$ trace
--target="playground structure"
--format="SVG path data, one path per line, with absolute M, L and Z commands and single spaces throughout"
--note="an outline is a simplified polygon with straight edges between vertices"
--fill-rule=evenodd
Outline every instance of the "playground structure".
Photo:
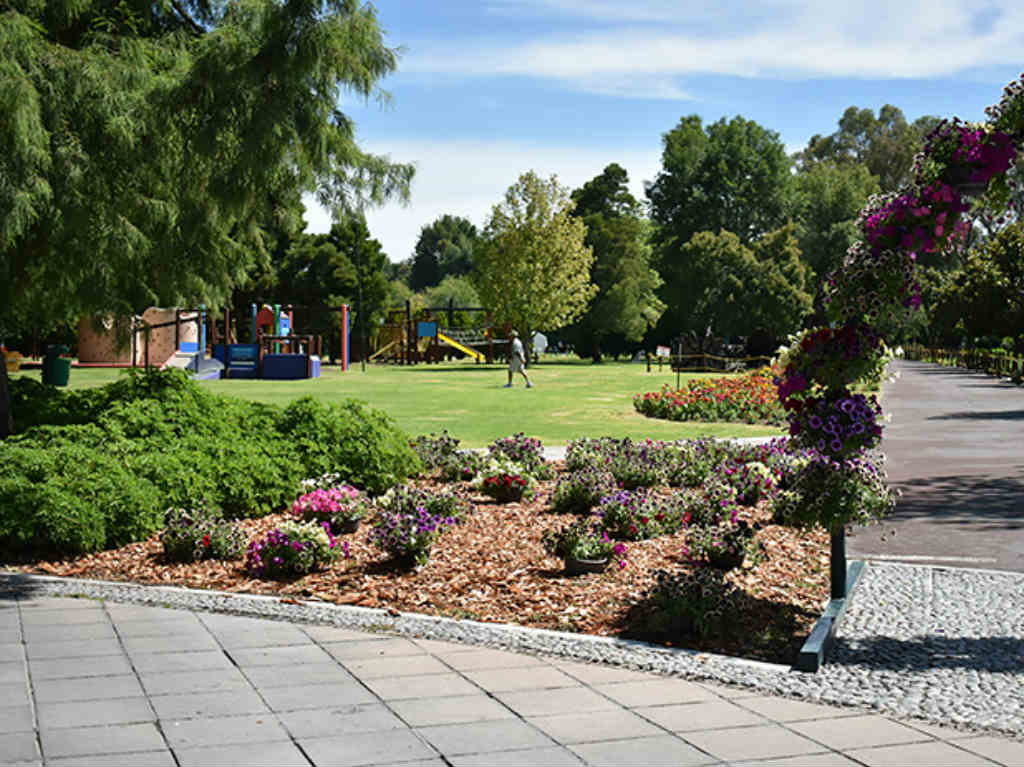
M 150 307 L 142 316 L 120 320 L 124 325 L 119 328 L 113 318 L 107 318 L 97 325 L 92 318 L 83 317 L 79 324 L 79 363 L 92 366 L 175 367 L 190 370 L 196 378 L 208 379 L 225 377 L 288 380 L 319 377 L 321 370 L 322 338 L 317 334 L 294 334 L 293 306 L 252 304 L 252 336 L 254 343 L 233 343 L 230 309 L 224 311 L 222 329 L 205 307 L 195 309 Z M 328 312 L 339 312 L 341 321 L 341 361 L 343 370 L 347 370 L 349 354 L 348 306 L 324 308 Z
M 322 336 L 313 334 L 293 334 L 295 305 L 252 304 L 252 343 L 230 343 L 230 312 L 225 312 L 223 341 L 213 343 L 213 356 L 223 364 L 226 378 L 259 378 L 269 380 L 290 380 L 320 377 L 323 349 Z M 349 313 L 347 304 L 327 310 L 341 312 L 341 365 L 344 372 L 349 366 Z
M 406 300 L 404 308 L 390 310 L 380 332 L 378 350 L 369 357 L 370 361 L 410 365 L 422 362 L 439 362 L 445 357 L 457 353 L 473 359 L 476 363 L 493 362 L 495 357 L 495 343 L 502 344 L 504 339 L 495 339 L 488 310 L 481 307 L 456 307 L 451 299 L 446 307 L 427 307 L 413 314 L 411 302 Z M 484 322 L 470 328 L 454 328 L 456 312 L 463 313 L 476 313 Z M 438 316 L 446 320 L 446 327 L 442 328 Z

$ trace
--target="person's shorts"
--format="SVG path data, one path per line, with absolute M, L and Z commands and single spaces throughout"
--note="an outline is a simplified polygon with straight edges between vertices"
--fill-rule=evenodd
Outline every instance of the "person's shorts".
M 523 363 L 521 359 L 517 356 L 512 356 L 509 361 L 509 371 L 514 373 L 517 372 L 521 372 L 523 369 Z

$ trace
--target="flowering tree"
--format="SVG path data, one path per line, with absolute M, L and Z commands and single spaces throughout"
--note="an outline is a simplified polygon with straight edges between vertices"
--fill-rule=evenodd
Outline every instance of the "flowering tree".
M 875 397 L 852 392 L 855 383 L 879 375 L 885 363 L 884 341 L 876 328 L 881 320 L 904 318 L 921 306 L 921 286 L 916 275 L 918 254 L 947 252 L 960 243 L 969 225 L 962 215 L 971 209 L 970 197 L 990 208 L 1008 205 L 1009 192 L 1005 177 L 1024 139 L 1024 76 L 1007 87 L 1000 103 L 987 111 L 988 121 L 982 125 L 942 120 L 927 137 L 923 151 L 915 158 L 912 182 L 897 192 L 871 197 L 858 219 L 862 238 L 849 249 L 841 266 L 827 277 L 822 289 L 822 301 L 832 325 L 805 330 L 782 358 L 783 372 L 776 382 L 780 401 L 788 413 L 791 439 L 799 447 L 811 451 L 812 460 L 797 484 L 793 502 L 782 508 L 796 524 L 822 523 L 831 533 L 833 542 L 832 597 L 841 599 L 846 592 L 843 538 L 844 524 L 881 517 L 894 503 L 885 486 L 883 471 L 868 451 L 877 446 L 882 436 L 881 409 Z

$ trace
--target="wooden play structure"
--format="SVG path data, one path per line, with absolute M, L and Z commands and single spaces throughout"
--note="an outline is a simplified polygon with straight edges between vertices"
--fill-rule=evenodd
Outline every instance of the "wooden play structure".
M 424 362 L 438 362 L 446 357 L 465 356 L 477 362 L 493 362 L 495 355 L 495 345 L 504 343 L 503 339 L 494 338 L 489 311 L 481 307 L 457 307 L 451 300 L 447 306 L 422 309 L 414 314 L 408 299 L 403 308 L 390 310 L 378 336 L 378 350 L 368 358 L 372 361 L 408 365 Z M 468 313 L 479 318 L 478 324 L 467 328 L 455 328 L 456 313 Z M 441 319 L 446 321 L 442 327 Z

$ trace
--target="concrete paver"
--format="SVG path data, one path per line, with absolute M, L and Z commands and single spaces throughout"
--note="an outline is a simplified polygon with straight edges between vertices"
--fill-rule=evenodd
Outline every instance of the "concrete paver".
M 598 767 L 617 767 L 621 765 L 643 765 L 651 767 L 688 767 L 702 765 L 716 764 L 719 760 L 676 737 L 669 735 L 574 745 L 568 747 L 586 763 Z

